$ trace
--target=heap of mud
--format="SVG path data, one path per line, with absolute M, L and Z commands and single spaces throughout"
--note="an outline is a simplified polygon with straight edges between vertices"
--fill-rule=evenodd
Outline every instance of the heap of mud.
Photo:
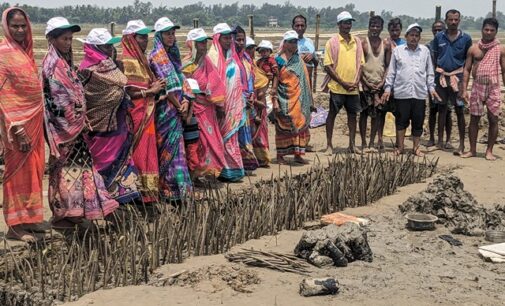
M 432 181 L 425 190 L 407 199 L 399 208 L 402 213 L 413 212 L 425 213 L 435 215 L 440 219 L 437 221 L 447 227 L 452 233 L 473 236 L 479 236 L 484 234 L 485 230 L 489 229 L 498 230 L 505 230 L 505 204 L 497 204 L 491 209 L 487 209 L 477 203 L 473 196 L 468 192 L 464 190 L 464 185 L 460 178 L 452 174 L 441 174 Z

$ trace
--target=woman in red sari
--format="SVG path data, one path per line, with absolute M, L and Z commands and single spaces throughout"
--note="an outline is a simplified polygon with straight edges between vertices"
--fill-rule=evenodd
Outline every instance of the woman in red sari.
M 3 184 L 3 213 L 8 227 L 7 238 L 25 241 L 35 241 L 36 237 L 30 232 L 43 230 L 37 225 L 43 221 L 42 181 L 44 168 L 43 102 L 42 88 L 33 54 L 33 41 L 31 27 L 29 19 L 25 12 L 18 8 L 11 8 L 4 11 L 2 17 L 2 26 L 5 37 L 0 46 L 0 128 L 2 145 L 5 149 L 4 155 L 5 169 Z
M 161 90 L 165 88 L 166 80 L 157 80 L 150 68 L 145 54 L 148 42 L 148 35 L 152 30 L 146 26 L 141 20 L 128 21 L 127 28 L 123 31 L 122 44 L 122 62 L 124 66 L 124 74 L 128 77 L 127 91 L 135 107 L 129 110 L 133 121 L 135 138 L 134 137 L 133 161 L 139 172 L 140 188 L 142 194 L 142 198 L 145 203 L 158 201 L 159 197 L 159 171 L 156 133 L 154 117 L 155 99 Z

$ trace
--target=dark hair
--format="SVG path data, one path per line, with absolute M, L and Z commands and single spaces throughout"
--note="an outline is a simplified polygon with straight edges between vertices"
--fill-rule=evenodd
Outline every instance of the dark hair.
M 384 25 L 384 21 L 382 17 L 378 15 L 373 15 L 375 16 L 371 16 L 369 20 L 369 26 L 373 23 L 379 23 L 381 26 L 382 28 Z
M 390 20 L 388 24 L 388 29 L 392 29 L 390 28 L 397 26 L 398 24 L 401 30 L 402 28 L 402 24 L 400 19 L 398 18 L 394 18 Z
M 68 29 L 62 29 L 56 28 L 49 32 L 46 36 L 46 38 L 51 38 L 55 39 L 59 37 L 65 33 L 69 31 L 72 32 L 72 30 L 67 28 Z
M 236 33 L 241 33 L 245 35 L 245 31 L 241 26 L 237 25 L 236 27 L 235 25 L 234 31 L 235 29 Z
M 442 24 L 442 25 L 445 29 L 445 22 L 441 20 L 437 20 L 432 23 L 432 28 L 437 24 Z
M 499 24 L 498 20 L 495 18 L 491 17 L 483 20 L 482 30 L 486 25 L 489 25 L 495 27 L 496 30 L 498 30 Z
M 300 15 L 296 15 L 292 20 L 292 27 L 294 26 L 296 19 L 303 19 L 306 26 L 307 22 L 307 21 L 306 17 L 302 16 L 304 15 L 298 14 Z
M 459 18 L 461 15 L 460 11 L 459 11 L 455 9 L 451 9 L 447 11 L 445 15 L 445 19 L 447 19 L 449 14 L 458 14 Z
M 13 17 L 17 14 L 21 14 L 28 22 L 26 13 L 22 10 L 18 8 L 13 8 L 15 9 L 10 10 L 7 14 L 6 18 L 8 23 L 10 22 Z

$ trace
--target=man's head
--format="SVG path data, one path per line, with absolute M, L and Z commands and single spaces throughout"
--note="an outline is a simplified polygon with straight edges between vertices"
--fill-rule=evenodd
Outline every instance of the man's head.
M 489 42 L 493 41 L 496 37 L 499 25 L 499 24 L 496 18 L 487 18 L 483 20 L 482 31 L 482 40 L 485 42 Z
M 350 32 L 352 28 L 352 22 L 355 21 L 355 20 L 349 12 L 345 11 L 344 11 L 337 15 L 337 24 L 339 29 L 339 33 L 342 35 L 348 35 Z
M 12 37 L 17 43 L 21 44 L 25 41 L 27 34 L 28 25 L 28 21 L 25 14 L 23 10 L 17 9 L 11 9 L 7 14 L 7 20 L 8 28 L 9 32 Z
M 459 11 L 454 9 L 451 9 L 447 11 L 445 17 L 445 22 L 448 30 L 457 30 L 459 26 L 460 20 L 461 15 Z
M 440 32 L 445 30 L 445 23 L 439 19 L 432 24 L 432 32 L 434 36 Z
M 368 36 L 371 37 L 379 37 L 383 29 L 384 21 L 381 16 L 375 15 L 369 19 Z
M 398 18 L 394 18 L 390 20 L 388 24 L 388 30 L 390 37 L 392 40 L 396 40 L 400 37 L 402 29 L 402 24 L 400 19 Z
M 300 40 L 303 36 L 306 30 L 307 21 L 305 17 L 302 15 L 298 15 L 294 17 L 292 21 L 292 29 L 296 31 Z
M 422 28 L 416 23 L 415 23 L 408 26 L 405 37 L 407 42 L 407 46 L 411 49 L 416 49 L 420 40 L 421 36 Z
M 235 29 L 236 32 L 235 37 L 235 45 L 238 52 L 242 51 L 244 49 L 246 41 L 246 36 L 245 32 L 243 28 L 239 26 L 236 26 Z

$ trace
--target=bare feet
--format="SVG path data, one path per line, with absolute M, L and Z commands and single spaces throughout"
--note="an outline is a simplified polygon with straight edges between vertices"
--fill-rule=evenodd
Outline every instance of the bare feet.
M 279 156 L 277 156 L 277 163 L 283 165 L 287 165 L 288 163 L 283 157 Z
M 394 150 L 394 155 L 397 156 L 404 154 L 404 151 L 397 148 Z
M 426 147 L 431 147 L 435 145 L 435 141 L 431 139 L 426 143 Z
M 295 155 L 294 160 L 296 163 L 305 165 L 309 164 L 309 162 L 301 157 L 302 156 L 296 156 Z
M 439 150 L 444 150 L 444 143 L 439 141 L 436 145 L 436 148 Z
M 307 145 L 305 150 L 307 151 L 305 152 L 315 152 L 315 150 L 313 146 L 311 145 Z
M 39 233 L 45 233 L 49 231 L 50 230 L 48 224 L 36 223 L 32 224 L 23 224 L 21 225 L 24 230 L 28 232 Z
M 460 155 L 461 158 L 467 158 L 476 157 L 476 153 L 474 152 L 469 151 L 467 152 L 466 152 Z
M 7 233 L 5 237 L 8 239 L 16 240 L 25 242 L 29 243 L 33 243 L 38 241 L 37 237 L 31 233 L 23 229 L 23 225 L 15 225 L 17 226 L 9 227 L 9 228 Z
M 423 157 L 426 155 L 419 149 L 421 148 L 417 148 L 417 149 L 413 151 L 413 154 L 418 157 Z
M 358 155 L 363 155 L 363 152 L 357 147 L 349 147 L 348 150 L 350 153 L 354 153 Z
M 485 160 L 491 161 L 495 161 L 497 159 L 496 156 L 493 155 L 491 151 L 487 150 L 486 153 L 485 158 L 487 159 Z
M 368 150 L 369 153 L 377 153 L 379 152 L 377 148 L 373 146 L 371 147 L 369 147 Z
M 334 151 L 334 148 L 331 146 L 327 146 L 325 150 L 324 149 L 324 153 L 328 155 L 332 155 Z
M 457 150 L 453 151 L 453 155 L 457 156 L 461 156 L 462 155 L 464 151 L 464 147 L 459 147 Z
M 453 150 L 454 148 L 450 142 L 451 141 L 447 141 L 444 146 L 445 149 L 449 150 Z

